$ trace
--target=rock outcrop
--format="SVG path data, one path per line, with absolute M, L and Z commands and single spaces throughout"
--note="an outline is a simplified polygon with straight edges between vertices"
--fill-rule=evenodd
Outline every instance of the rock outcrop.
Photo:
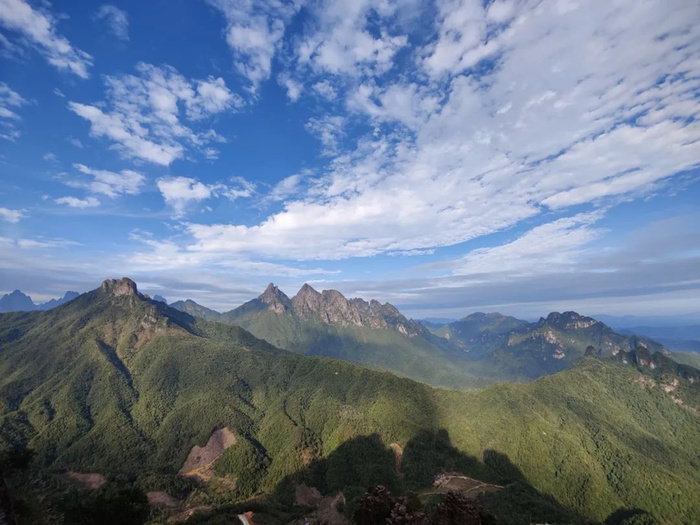
M 276 313 L 281 314 L 291 309 L 292 307 L 292 302 L 287 295 L 280 291 L 278 287 L 271 282 L 266 289 L 258 298 L 262 302 L 269 306 L 267 307 Z
M 124 277 L 120 279 L 109 279 L 104 281 L 101 286 L 101 290 L 114 296 L 131 295 L 139 295 L 136 283 L 127 277 Z
M 426 329 L 422 325 L 406 318 L 392 305 L 388 303 L 383 304 L 375 300 L 368 302 L 359 298 L 347 299 L 339 292 L 335 290 L 325 290 L 319 293 L 308 284 L 304 284 L 292 301 L 293 311 L 297 316 L 316 319 L 328 324 L 344 326 L 353 326 L 375 328 L 391 328 L 406 336 L 414 336 L 425 333 Z

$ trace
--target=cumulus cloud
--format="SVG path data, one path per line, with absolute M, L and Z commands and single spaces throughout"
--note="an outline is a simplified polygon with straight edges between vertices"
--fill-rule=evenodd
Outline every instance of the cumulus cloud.
M 17 122 L 21 121 L 21 117 L 16 113 L 16 109 L 28 103 L 26 100 L 13 90 L 4 82 L 0 82 L 0 138 L 11 141 L 15 141 L 20 136 L 20 132 L 17 126 Z
M 88 78 L 88 71 L 92 64 L 92 56 L 72 46 L 68 40 L 59 34 L 56 28 L 56 18 L 49 12 L 47 7 L 34 8 L 24 0 L 0 0 L 0 25 L 14 35 L 18 36 L 21 43 L 30 45 L 42 54 L 50 64 L 61 70 L 66 70 L 82 78 Z
M 314 71 L 355 76 L 359 74 L 383 74 L 392 68 L 395 54 L 409 42 L 405 34 L 392 34 L 394 19 L 399 8 L 398 4 L 376 0 L 359 0 L 352 2 L 340 0 L 331 0 L 326 2 L 311 5 L 310 10 L 315 20 L 312 28 L 297 45 L 296 58 L 301 65 L 309 65 Z
M 285 27 L 301 6 L 303 2 L 287 2 L 280 0 L 262 0 L 253 2 L 249 0 L 206 0 L 210 5 L 220 11 L 227 20 L 226 41 L 233 52 L 236 69 L 250 81 L 252 89 L 256 90 L 259 84 L 271 76 L 272 60 L 285 33 Z
M 212 197 L 212 188 L 194 179 L 186 177 L 168 177 L 157 180 L 157 185 L 166 203 L 172 207 L 176 216 L 182 215 L 187 205 L 191 202 L 198 202 Z
M 210 116 L 240 107 L 241 99 L 227 88 L 223 79 L 211 77 L 201 80 L 188 80 L 170 66 L 159 67 L 141 63 L 137 65 L 137 75 L 108 76 L 106 80 L 107 88 L 107 101 L 98 104 L 68 103 L 69 109 L 91 123 L 90 134 L 96 137 L 106 137 L 126 156 L 166 166 L 183 156 L 187 149 L 194 149 L 209 156 L 212 150 L 208 145 L 212 142 L 226 141 L 212 129 L 193 130 L 193 126 Z M 181 120 L 190 120 L 190 126 L 185 125 Z
M 55 199 L 56 204 L 62 204 L 68 206 L 72 208 L 81 208 L 79 209 L 87 208 L 96 207 L 100 206 L 100 202 L 97 198 L 93 197 L 89 197 L 82 199 L 75 197 L 68 196 L 59 198 Z
M 4 207 L 0 207 L 0 219 L 12 223 L 16 223 L 27 215 L 25 213 L 23 210 L 9 209 Z
M 129 24 L 128 17 L 126 12 L 113 5 L 106 4 L 99 7 L 94 16 L 98 20 L 104 20 L 108 25 L 112 33 L 119 39 L 125 41 L 129 41 Z
M 291 102 L 296 102 L 300 97 L 302 93 L 303 89 L 303 85 L 299 82 L 296 81 L 287 75 L 281 75 L 278 79 L 280 85 L 286 89 L 287 96 Z

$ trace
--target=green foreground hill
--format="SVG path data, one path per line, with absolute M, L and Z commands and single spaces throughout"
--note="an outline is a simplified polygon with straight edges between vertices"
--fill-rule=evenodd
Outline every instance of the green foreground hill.
M 284 488 L 304 480 L 326 494 L 341 490 L 349 497 L 381 482 L 399 492 L 424 489 L 438 473 L 453 471 L 494 483 L 520 482 L 581 518 L 601 521 L 619 509 L 643 509 L 664 523 L 691 523 L 700 521 L 700 462 L 700 383 L 697 370 L 643 355 L 621 354 L 619 361 L 588 356 L 571 369 L 527 384 L 496 384 L 478 391 L 463 392 L 434 389 L 423 384 L 334 359 L 304 356 L 282 351 L 239 328 L 201 320 L 140 296 L 131 280 L 107 281 L 99 288 L 51 311 L 0 315 L 0 447 L 3 452 L 33 450 L 32 476 L 65 470 L 100 474 L 151 490 L 175 490 L 179 470 L 193 445 L 204 445 L 214 430 L 228 427 L 237 439 L 215 462 L 215 479 L 198 488 L 212 505 L 241 501 L 261 493 L 270 494 L 282 504 L 292 504 Z M 391 445 L 405 452 L 399 473 L 392 466 Z

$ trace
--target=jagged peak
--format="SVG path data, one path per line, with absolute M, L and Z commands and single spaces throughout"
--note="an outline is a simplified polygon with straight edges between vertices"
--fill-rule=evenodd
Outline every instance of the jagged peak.
M 101 286 L 101 290 L 114 296 L 129 295 L 139 295 L 136 283 L 132 280 L 126 277 L 119 279 L 108 279 L 103 282 Z
M 288 298 L 275 284 L 270 282 L 263 293 L 258 298 L 266 302 L 266 299 L 277 299 Z
M 257 298 L 261 301 L 269 306 L 270 308 L 278 313 L 281 313 L 287 310 L 291 307 L 291 301 L 288 296 L 281 291 L 274 283 L 270 283 L 262 294 Z
M 329 298 L 338 299 L 342 299 L 347 300 L 344 295 L 340 292 L 334 289 L 329 289 L 331 290 L 323 290 L 321 293 L 322 296 Z
M 317 296 L 322 295 L 310 285 L 308 283 L 304 283 L 304 284 L 297 293 L 296 297 L 303 296 L 301 297 L 310 295 Z

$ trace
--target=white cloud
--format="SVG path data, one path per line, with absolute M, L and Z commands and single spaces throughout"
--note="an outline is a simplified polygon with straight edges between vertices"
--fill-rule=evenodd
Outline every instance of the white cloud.
M 203 201 L 210 198 L 222 196 L 232 201 L 241 198 L 246 198 L 252 196 L 255 189 L 255 185 L 241 177 L 233 177 L 229 185 L 220 183 L 212 184 L 205 184 L 193 178 L 179 176 L 177 177 L 164 177 L 157 180 L 157 185 L 166 203 L 172 207 L 175 218 L 183 216 L 189 205 Z
M 346 130 L 341 116 L 322 115 L 309 121 L 306 129 L 318 136 L 331 158 L 326 171 L 303 195 L 285 203 L 284 209 L 255 224 L 189 224 L 189 231 L 194 239 L 187 250 L 221 253 L 245 252 L 255 256 L 295 259 L 336 259 L 453 245 L 508 228 L 549 209 L 565 210 L 574 205 L 598 205 L 619 197 L 643 195 L 677 173 L 700 166 L 700 122 L 696 94 L 700 88 L 700 27 L 696 3 L 682 2 L 673 8 L 661 0 L 647 2 L 641 10 L 636 3 L 595 1 L 590 5 L 559 1 L 489 4 L 465 0 L 440 3 L 436 39 L 415 50 L 417 68 L 382 77 L 380 64 L 368 65 L 359 73 L 372 79 L 358 80 L 356 71 L 344 71 L 352 61 L 343 53 L 330 69 L 315 61 L 325 39 L 311 31 L 297 50 L 302 53 L 305 41 L 318 44 L 296 58 L 294 65 L 307 63 L 315 72 L 334 74 L 334 85 L 345 86 L 347 107 L 374 124 L 353 150 L 339 147 L 338 137 Z M 347 22 L 333 19 L 343 12 L 353 28 L 361 30 L 369 8 L 367 2 L 341 6 L 331 2 L 323 5 L 334 12 L 315 14 L 321 33 Z M 378 18 L 391 28 L 391 17 L 382 12 Z
M 17 246 L 23 249 L 38 249 L 61 248 L 81 245 L 76 242 L 64 239 L 56 238 L 58 239 L 48 239 L 41 237 L 36 239 L 23 238 L 16 241 Z
M 268 197 L 271 201 L 282 201 L 296 194 L 300 188 L 301 182 L 303 179 L 303 175 L 299 174 L 294 174 L 283 179 L 274 186 Z
M 68 137 L 66 139 L 67 142 L 77 148 L 82 149 L 84 148 L 84 146 L 80 140 L 74 137 Z
M 239 72 L 249 80 L 254 92 L 260 83 L 270 77 L 273 57 L 285 33 L 285 26 L 303 4 L 299 1 L 289 2 L 281 0 L 206 0 L 209 4 L 220 11 L 227 20 L 226 40 L 234 55 L 235 65 Z
M 99 7 L 95 14 L 95 18 L 98 20 L 105 20 L 107 23 L 112 33 L 119 39 L 125 41 L 129 41 L 129 24 L 128 17 L 126 12 L 113 5 L 106 4 Z
M 603 212 L 588 212 L 560 219 L 540 225 L 530 230 L 512 242 L 493 247 L 475 249 L 461 259 L 448 264 L 453 267 L 453 274 L 463 275 L 482 274 L 506 274 L 510 276 L 529 275 L 562 271 L 576 267 L 586 247 L 603 233 L 602 229 L 592 227 L 593 224 L 602 218 Z
M 93 177 L 93 181 L 86 184 L 76 183 L 80 187 L 84 187 L 93 193 L 102 194 L 112 198 L 123 195 L 135 195 L 139 193 L 146 178 L 141 174 L 132 170 L 122 170 L 118 173 L 105 170 L 92 169 L 82 164 L 75 164 L 74 167 L 82 173 Z
M 299 99 L 302 93 L 303 89 L 303 84 L 296 81 L 286 75 L 281 75 L 277 78 L 280 85 L 286 89 L 287 95 L 290 101 L 295 102 Z
M 15 112 L 16 109 L 28 103 L 25 99 L 3 82 L 0 82 L 0 138 L 11 141 L 15 141 L 20 136 L 20 132 L 17 127 L 17 123 L 21 121 L 21 117 Z
M 215 186 L 215 190 L 230 200 L 234 201 L 240 198 L 247 198 L 252 196 L 255 190 L 255 184 L 248 181 L 242 177 L 235 177 L 231 179 L 232 184 L 228 186 L 220 185 Z
M 316 136 L 323 146 L 322 150 L 322 154 L 326 156 L 331 156 L 337 154 L 340 148 L 340 141 L 344 134 L 344 130 L 345 118 L 340 116 L 326 116 L 322 117 L 314 117 L 310 119 L 305 126 L 306 130 Z
M 158 180 L 157 185 L 164 199 L 168 205 L 172 207 L 176 217 L 183 215 L 186 207 L 192 202 L 198 202 L 212 197 L 212 187 L 202 183 L 194 179 L 186 177 L 166 177 Z
M 84 79 L 89 76 L 88 70 L 92 63 L 92 57 L 80 49 L 74 48 L 66 38 L 58 34 L 56 28 L 56 21 L 46 8 L 35 9 L 23 0 L 0 0 L 0 26 L 18 34 L 27 42 L 32 44 L 47 60 L 51 64 L 61 70 L 67 70 Z
M 349 95 L 347 102 L 347 106 L 350 110 L 364 113 L 376 120 L 382 122 L 399 122 L 410 128 L 419 128 L 440 106 L 440 96 L 436 94 L 427 87 L 421 87 L 415 84 L 402 85 L 394 84 L 382 89 L 370 84 L 360 84 L 354 92 Z
M 170 66 L 158 67 L 140 62 L 137 66 L 138 75 L 107 76 L 107 102 L 92 105 L 70 102 L 68 106 L 72 111 L 91 123 L 91 135 L 110 139 L 124 155 L 166 166 L 183 156 L 186 148 L 194 148 L 211 157 L 208 143 L 226 141 L 212 129 L 196 131 L 180 122 L 183 116 L 194 124 L 208 117 L 240 106 L 242 100 L 227 88 L 223 79 L 211 77 L 204 80 L 188 80 Z
M 487 40 L 487 13 L 481 0 L 437 0 L 439 37 L 437 41 L 427 49 L 423 65 L 430 74 L 436 76 L 447 74 L 456 74 L 474 66 L 483 59 L 495 53 L 499 50 L 498 40 L 492 37 Z M 500 10 L 492 6 L 493 15 Z
M 0 207 L 0 219 L 4 220 L 11 223 L 17 223 L 22 218 L 26 217 L 25 211 L 21 210 L 11 209 Z
M 324 98 L 328 100 L 334 100 L 337 96 L 337 92 L 331 83 L 327 80 L 323 80 L 315 83 L 312 87 L 316 92 Z
M 86 208 L 97 207 L 100 205 L 100 201 L 94 197 L 89 197 L 82 199 L 74 197 L 67 196 L 59 198 L 55 199 L 56 204 L 63 204 L 73 208 Z
M 379 0 L 358 0 L 351 2 L 340 0 L 329 0 L 311 6 L 311 13 L 316 19 L 313 28 L 297 45 L 296 57 L 300 64 L 310 66 L 314 71 L 355 76 L 359 74 L 381 74 L 391 69 L 395 55 L 402 48 L 409 43 L 406 35 L 391 35 L 392 23 L 398 8 L 396 4 Z

